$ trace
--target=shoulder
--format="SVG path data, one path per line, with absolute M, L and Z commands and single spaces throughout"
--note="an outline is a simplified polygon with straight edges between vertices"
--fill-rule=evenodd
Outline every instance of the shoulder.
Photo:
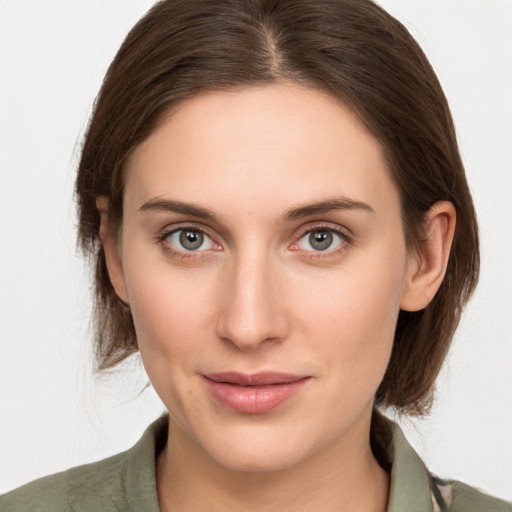
M 122 474 L 127 451 L 113 457 L 94 463 L 81 466 L 36 480 L 5 494 L 0 497 L 0 511 L 5 512 L 63 512 L 74 511 L 73 502 L 80 501 L 81 497 L 87 495 L 94 495 L 96 501 L 101 510 L 109 510 L 109 503 L 112 503 L 112 497 L 119 495 L 122 490 Z
M 438 481 L 437 486 L 445 497 L 445 501 L 448 506 L 445 510 L 452 512 L 512 512 L 512 504 L 506 502 L 497 498 L 492 497 L 480 491 L 473 487 L 457 481 L 450 481 L 442 482 Z
M 392 432 L 392 438 L 387 447 L 388 457 L 391 463 L 391 481 L 388 512 L 432 512 L 512 512 L 512 504 L 485 494 L 475 488 L 454 480 L 442 480 L 432 475 L 418 455 L 408 442 L 398 425 L 387 420 Z
M 159 511 L 156 483 L 155 466 L 156 456 L 163 447 L 167 436 L 167 417 L 163 416 L 148 427 L 136 445 L 127 451 L 95 463 L 85 465 L 33 481 L 0 497 L 0 512 L 117 512 L 121 510 L 143 510 L 147 512 L 155 512 Z
M 41 478 L 12 491 L 0 496 L 0 509 L 3 512 L 48 512 L 51 510 L 56 512 L 69 511 L 70 509 L 66 499 L 65 486 L 65 473 L 60 473 L 49 477 Z

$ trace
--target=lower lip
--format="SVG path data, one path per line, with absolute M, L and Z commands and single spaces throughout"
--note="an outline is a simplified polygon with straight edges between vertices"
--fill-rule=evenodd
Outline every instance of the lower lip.
M 209 390 L 218 403 L 227 408 L 239 412 L 251 414 L 260 414 L 272 411 L 299 392 L 309 379 L 308 377 L 293 382 L 256 386 L 241 386 L 234 384 L 213 381 L 205 377 L 204 379 Z

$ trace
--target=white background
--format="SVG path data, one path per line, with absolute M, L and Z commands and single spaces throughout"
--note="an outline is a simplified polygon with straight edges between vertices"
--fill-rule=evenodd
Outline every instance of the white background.
M 124 450 L 137 440 L 146 425 L 165 410 L 150 388 L 139 394 L 147 380 L 136 359 L 110 376 L 93 377 L 90 351 L 88 274 L 75 249 L 75 212 L 72 196 L 79 142 L 105 69 L 129 29 L 153 1 L 147 0 L 0 0 L 0 465 L 0 491 L 5 491 L 35 478 Z M 460 479 L 503 498 L 512 499 L 512 270 L 512 27 L 512 2 L 508 0 L 381 0 L 381 4 L 408 26 L 431 59 L 450 101 L 481 224 L 483 260 L 480 287 L 464 317 L 451 354 L 439 381 L 437 404 L 430 418 L 419 422 L 403 421 L 407 434 L 432 470 L 440 476 Z

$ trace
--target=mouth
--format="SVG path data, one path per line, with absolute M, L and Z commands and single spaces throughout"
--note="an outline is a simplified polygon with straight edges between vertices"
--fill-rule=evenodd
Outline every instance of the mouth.
M 247 374 L 235 372 L 224 372 L 220 373 L 212 373 L 203 375 L 206 386 L 212 396 L 221 406 L 241 413 L 254 414 L 261 414 L 269 412 L 275 409 L 298 393 L 311 378 L 310 376 L 303 376 L 274 372 L 264 372 L 253 374 Z

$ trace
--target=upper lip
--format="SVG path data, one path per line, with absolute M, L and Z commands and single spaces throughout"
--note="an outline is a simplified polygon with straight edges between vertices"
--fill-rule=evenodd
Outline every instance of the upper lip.
M 249 374 L 231 371 L 229 372 L 209 373 L 203 375 L 208 379 L 216 382 L 223 383 L 234 384 L 242 386 L 250 386 L 279 384 L 290 383 L 306 378 L 307 376 L 290 374 L 278 372 L 261 372 Z

